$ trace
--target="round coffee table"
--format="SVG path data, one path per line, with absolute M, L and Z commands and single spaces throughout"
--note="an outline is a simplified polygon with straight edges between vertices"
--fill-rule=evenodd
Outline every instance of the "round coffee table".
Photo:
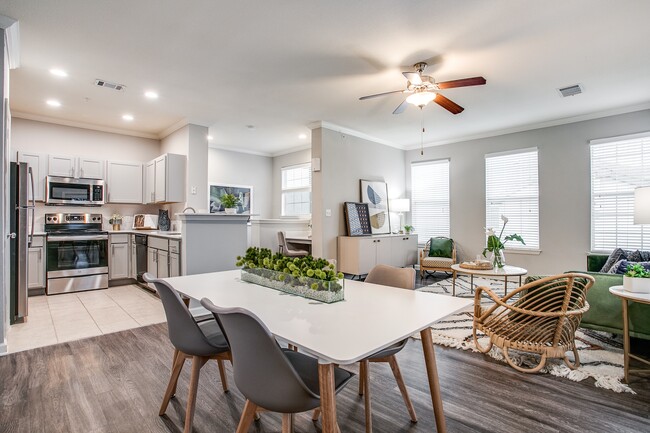
M 610 293 L 620 298 L 622 302 L 623 314 L 624 354 L 624 378 L 626 383 L 629 383 L 629 372 L 645 373 L 649 373 L 650 370 L 646 369 L 638 369 L 630 370 L 629 365 L 630 358 L 634 359 L 650 366 L 650 361 L 633 354 L 630 354 L 629 331 L 629 325 L 628 302 L 634 302 L 646 304 L 650 304 L 650 294 L 631 292 L 625 290 L 623 286 L 613 286 L 608 289 Z
M 455 296 L 456 273 L 461 273 L 470 274 L 470 289 L 473 294 L 473 283 L 474 275 L 495 279 L 500 278 L 504 278 L 505 289 L 505 293 L 507 296 L 507 287 L 508 277 L 519 276 L 519 284 L 521 287 L 522 277 L 528 273 L 526 269 L 518 267 L 506 265 L 502 268 L 492 269 L 487 270 L 481 269 L 470 269 L 461 267 L 460 264 L 455 264 L 450 267 L 454 270 L 452 285 L 452 295 Z

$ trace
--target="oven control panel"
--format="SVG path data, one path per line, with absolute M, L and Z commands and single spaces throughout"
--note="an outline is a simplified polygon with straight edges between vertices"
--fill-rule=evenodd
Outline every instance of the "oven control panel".
M 103 218 L 102 214 L 97 214 L 71 213 L 67 214 L 61 213 L 54 214 L 45 214 L 45 224 L 68 224 L 72 223 L 91 224 L 101 224 Z

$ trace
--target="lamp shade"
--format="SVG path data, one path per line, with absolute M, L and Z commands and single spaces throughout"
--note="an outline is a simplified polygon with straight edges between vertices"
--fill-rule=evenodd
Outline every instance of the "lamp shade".
M 410 210 L 410 200 L 405 198 L 403 199 L 394 199 L 390 201 L 390 210 L 393 212 L 409 212 Z
M 640 187 L 635 189 L 634 194 L 634 224 L 650 224 L 650 187 Z
M 436 96 L 436 92 L 424 91 L 417 91 L 405 99 L 407 103 L 417 106 L 426 106 L 430 102 L 434 100 Z

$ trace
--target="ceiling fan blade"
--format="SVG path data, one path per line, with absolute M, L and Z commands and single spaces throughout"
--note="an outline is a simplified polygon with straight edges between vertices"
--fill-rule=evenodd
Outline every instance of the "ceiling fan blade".
M 478 77 L 467 78 L 461 79 L 448 81 L 436 83 L 439 89 L 444 89 L 462 87 L 480 85 L 486 84 L 486 79 L 480 76 Z
M 417 72 L 403 72 L 404 77 L 413 84 L 418 85 L 422 84 L 422 80 L 420 76 Z
M 364 96 L 359 98 L 359 100 L 364 100 L 373 98 L 386 95 L 397 93 L 403 93 L 406 91 L 402 90 L 396 90 L 398 91 L 393 91 L 376 94 Z
M 405 110 L 408 105 L 407 101 L 405 99 L 393 112 L 393 114 L 400 114 Z
M 465 109 L 439 93 L 438 93 L 433 101 L 453 114 L 459 114 Z

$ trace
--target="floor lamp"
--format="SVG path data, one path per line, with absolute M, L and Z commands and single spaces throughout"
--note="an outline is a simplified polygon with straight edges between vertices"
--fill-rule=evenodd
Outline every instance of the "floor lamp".
M 635 189 L 634 194 L 634 224 L 650 224 L 650 186 L 646 187 L 640 187 Z
M 404 212 L 410 212 L 410 200 L 406 198 L 402 199 L 394 199 L 390 201 L 390 210 L 393 212 L 397 212 L 399 216 L 400 220 L 400 225 L 399 232 L 403 234 L 403 228 L 404 224 L 403 220 Z

